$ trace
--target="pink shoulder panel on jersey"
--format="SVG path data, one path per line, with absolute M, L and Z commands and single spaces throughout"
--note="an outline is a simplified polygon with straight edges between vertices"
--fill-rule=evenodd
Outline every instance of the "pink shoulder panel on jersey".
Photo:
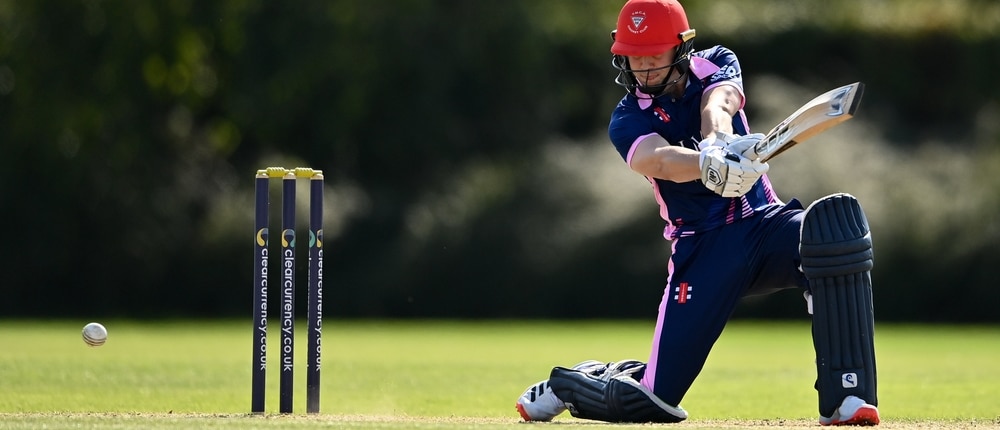
M 699 57 L 693 57 L 691 60 L 690 69 L 695 76 L 700 79 L 704 79 L 716 73 L 722 69 L 720 67 L 709 60 Z M 739 93 L 741 97 L 740 110 L 745 106 L 745 95 L 741 86 L 731 81 L 727 81 L 723 80 L 709 85 L 703 90 L 703 94 L 716 87 L 722 85 L 729 85 L 735 88 Z

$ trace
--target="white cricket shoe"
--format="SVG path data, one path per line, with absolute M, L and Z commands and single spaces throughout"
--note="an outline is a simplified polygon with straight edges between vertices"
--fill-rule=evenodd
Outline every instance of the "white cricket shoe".
M 830 418 L 820 416 L 819 423 L 824 426 L 837 425 L 847 425 L 870 426 L 878 425 L 880 421 L 878 411 L 876 407 L 855 396 L 847 396 L 839 407 Z
M 549 385 L 547 379 L 529 386 L 517 400 L 516 409 L 524 421 L 550 421 L 567 409 L 564 402 L 559 399 Z M 587 372 L 604 369 L 607 364 L 594 360 L 587 360 L 572 367 L 572 369 Z

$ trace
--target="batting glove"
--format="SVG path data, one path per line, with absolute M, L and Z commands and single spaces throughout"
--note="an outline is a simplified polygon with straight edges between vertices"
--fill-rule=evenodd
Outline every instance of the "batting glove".
M 731 138 L 726 141 L 725 147 L 731 152 L 742 155 L 742 156 L 751 160 L 757 160 L 761 157 L 756 151 L 756 146 L 760 141 L 764 139 L 765 135 L 761 133 L 755 133 L 742 136 L 731 136 Z
M 698 150 L 704 150 L 712 146 L 718 146 L 723 147 L 727 146 L 728 142 L 738 137 L 737 136 L 727 133 L 717 131 L 709 135 L 698 143 Z
M 768 171 L 769 165 L 758 160 L 752 160 L 725 147 L 711 145 L 700 151 L 699 163 L 701 170 L 701 180 L 707 188 L 723 197 L 738 197 L 747 193 L 761 176 Z

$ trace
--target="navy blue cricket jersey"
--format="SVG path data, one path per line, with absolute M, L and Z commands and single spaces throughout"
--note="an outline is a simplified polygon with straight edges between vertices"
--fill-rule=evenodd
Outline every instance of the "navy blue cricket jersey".
M 628 93 L 619 103 L 613 112 L 609 127 L 609 133 L 612 143 L 626 162 L 630 163 L 634 149 L 647 135 L 658 134 L 673 145 L 696 149 L 701 139 L 700 103 L 704 92 L 719 85 L 732 85 L 743 95 L 742 74 L 738 60 L 732 51 L 722 46 L 714 47 L 693 53 L 691 61 L 692 76 L 689 80 L 683 97 L 675 99 L 668 95 L 651 98 L 640 98 Z M 660 207 L 660 215 L 667 223 L 663 236 L 669 239 L 690 235 L 722 226 L 751 215 L 768 204 L 780 203 L 765 174 L 746 195 L 736 198 L 724 198 L 706 188 L 700 180 L 681 183 L 647 177 L 654 189 L 654 195 Z M 750 132 L 742 106 L 733 119 L 734 134 L 744 135 Z
M 766 176 L 762 176 L 746 195 L 735 198 L 724 198 L 706 188 L 700 179 L 681 183 L 648 177 L 659 205 L 661 217 L 668 222 L 663 235 L 672 240 L 667 283 L 660 303 L 651 354 L 641 383 L 668 404 L 678 405 L 702 368 L 713 345 L 720 335 L 739 300 L 746 294 L 763 294 L 780 289 L 807 286 L 799 267 L 798 237 L 803 213 L 800 203 L 793 200 L 786 205 L 779 200 Z M 673 145 L 696 149 L 701 137 L 700 105 L 704 92 L 719 85 L 731 85 L 743 94 L 741 69 L 734 53 L 726 48 L 718 46 L 693 53 L 690 76 L 683 96 L 677 99 L 667 95 L 654 98 L 640 98 L 630 94 L 624 97 L 615 109 L 609 127 L 610 138 L 622 157 L 630 164 L 637 144 L 650 135 L 657 134 Z M 735 134 L 750 133 L 746 118 L 741 106 L 732 123 Z

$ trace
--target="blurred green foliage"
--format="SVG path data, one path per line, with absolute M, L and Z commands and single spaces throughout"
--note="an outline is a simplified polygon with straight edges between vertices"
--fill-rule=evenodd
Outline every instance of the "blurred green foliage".
M 0 257 L 6 281 L 0 316 L 109 316 L 244 315 L 250 308 L 252 172 L 267 165 L 308 166 L 326 171 L 326 313 L 331 316 L 466 317 L 650 317 L 659 301 L 669 247 L 659 236 L 660 222 L 640 178 L 597 175 L 605 169 L 625 170 L 605 142 L 607 115 L 622 94 L 609 64 L 608 35 L 621 4 L 599 0 L 423 1 L 370 2 L 341 0 L 288 3 L 247 0 L 194 1 L 0 0 L 0 169 L 7 173 L 0 190 L 7 228 Z M 877 241 L 876 304 L 879 319 L 998 321 L 991 304 L 1000 300 L 989 268 L 1000 264 L 999 131 L 1000 85 L 993 76 L 1000 63 L 1000 5 L 985 1 L 780 2 L 782 1 L 689 1 L 686 5 L 700 48 L 722 43 L 738 52 L 747 78 L 747 111 L 756 129 L 768 127 L 764 117 L 786 114 L 806 100 L 771 108 L 769 97 L 796 91 L 815 94 L 856 79 L 867 83 L 862 117 L 850 123 L 868 131 L 852 137 L 884 150 L 869 152 L 865 176 L 834 169 L 835 180 L 807 190 L 793 177 L 788 188 L 816 199 L 821 193 L 864 188 Z M 784 292 L 767 301 L 750 301 L 739 313 L 748 316 L 801 316 L 801 298 Z M 855 166 L 843 150 L 829 159 L 799 161 L 805 165 Z

